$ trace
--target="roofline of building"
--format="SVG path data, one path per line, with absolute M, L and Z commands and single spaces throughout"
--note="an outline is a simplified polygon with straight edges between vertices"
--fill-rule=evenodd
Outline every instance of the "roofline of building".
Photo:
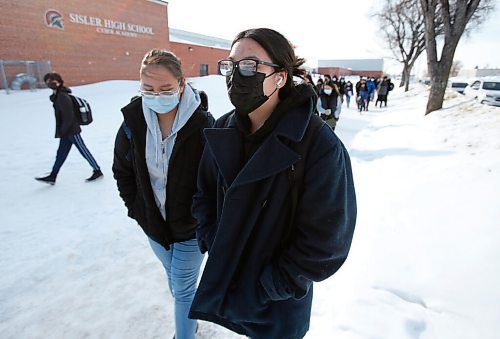
M 163 6 L 167 6 L 168 5 L 168 1 L 156 0 L 147 0 L 147 1 L 155 3 Z
M 352 58 L 354 59 L 319 59 L 318 61 L 354 61 L 377 61 L 384 60 L 384 58 L 362 58 L 356 59 Z
M 178 29 L 173 28 L 169 28 L 169 38 L 171 42 L 174 42 L 202 46 L 230 50 L 231 48 L 231 41 L 229 40 L 201 34 Z
M 385 58 L 368 58 L 366 59 L 319 59 L 317 64 L 318 68 L 333 68 L 338 67 L 348 69 L 353 69 L 371 71 L 380 71 L 384 69 Z

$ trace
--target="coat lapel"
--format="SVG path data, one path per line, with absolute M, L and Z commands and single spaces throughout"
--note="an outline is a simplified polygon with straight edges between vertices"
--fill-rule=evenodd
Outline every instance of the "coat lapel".
M 213 156 L 221 174 L 224 179 L 227 186 L 230 186 L 234 180 L 240 169 L 243 155 L 243 143 L 241 133 L 235 128 L 208 128 L 204 130 L 207 143 L 206 145 Z
M 205 129 L 205 135 L 207 140 L 207 144 L 224 179 L 228 186 L 238 186 L 264 179 L 283 171 L 290 166 L 300 160 L 300 155 L 291 149 L 286 143 L 286 138 L 293 142 L 299 142 L 303 137 L 312 113 L 312 102 L 311 100 L 302 105 L 291 110 L 281 119 L 276 128 L 262 144 L 245 165 L 241 168 L 243 149 L 243 141 L 241 133 L 235 128 L 213 128 Z
M 262 143 L 262 144 L 241 170 L 232 186 L 243 185 L 269 177 L 283 171 L 299 160 L 300 156 L 281 141 L 274 132 Z

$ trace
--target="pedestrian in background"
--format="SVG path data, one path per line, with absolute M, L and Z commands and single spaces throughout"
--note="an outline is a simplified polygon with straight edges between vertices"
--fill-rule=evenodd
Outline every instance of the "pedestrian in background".
M 387 104 L 387 96 L 389 89 L 389 84 L 385 75 L 383 79 L 379 84 L 377 90 L 377 99 L 375 104 L 375 108 L 377 105 L 380 101 L 380 108 L 381 108 L 383 103 L 386 108 Z
M 56 158 L 52 170 L 48 176 L 34 178 L 38 181 L 53 185 L 56 183 L 57 176 L 69 153 L 74 144 L 80 153 L 93 169 L 93 174 L 85 181 L 90 182 L 103 177 L 100 167 L 86 146 L 80 134 L 81 130 L 73 104 L 72 100 L 69 95 L 72 89 L 64 86 L 64 82 L 60 74 L 53 72 L 44 75 L 44 81 L 49 88 L 53 90 L 52 96 L 50 94 L 50 99 L 53 103 L 56 125 L 55 134 L 55 138 L 59 138 L 59 146 L 56 154 Z
M 322 78 L 320 78 L 317 80 L 316 87 L 315 85 L 316 89 L 315 93 L 316 92 L 317 93 L 321 93 L 322 90 L 324 85 L 324 82 Z
M 120 195 L 128 210 L 128 216 L 136 220 L 146 234 L 152 250 L 165 268 L 170 291 L 174 299 L 176 339 L 194 339 L 197 326 L 196 320 L 188 319 L 188 313 L 196 288 L 200 267 L 203 257 L 198 247 L 195 234 L 196 222 L 191 213 L 192 199 L 196 189 L 198 167 L 204 144 L 202 133 L 203 128 L 212 126 L 214 120 L 209 113 L 202 110 L 201 106 L 202 102 L 197 92 L 187 84 L 183 75 L 180 61 L 174 54 L 168 51 L 154 49 L 145 54 L 140 67 L 140 96 L 135 98 L 122 109 L 124 123 L 117 133 L 115 144 L 113 170 Z
M 347 106 L 348 109 L 350 105 L 350 100 L 353 95 L 353 85 L 351 81 L 349 79 L 344 86 L 345 99 Z
M 322 91 L 319 96 L 319 99 L 317 103 L 317 109 L 319 113 L 321 118 L 334 130 L 340 115 L 342 104 L 341 96 L 337 87 L 333 82 L 326 83 Z
M 375 79 L 372 77 L 366 81 L 366 83 L 369 95 L 366 105 L 366 106 L 367 111 L 369 107 L 369 103 L 374 100 L 374 98 L 376 90 L 376 86 Z

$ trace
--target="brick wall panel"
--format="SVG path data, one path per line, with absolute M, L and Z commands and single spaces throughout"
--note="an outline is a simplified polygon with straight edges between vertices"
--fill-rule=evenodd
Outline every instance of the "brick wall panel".
M 148 50 L 159 47 L 169 49 L 167 7 L 144 0 L 89 0 L 85 1 L 71 0 L 54 2 L 40 0 L 10 1 L 0 0 L 0 60 L 49 60 L 54 71 L 60 72 L 68 86 L 115 79 L 137 79 L 141 59 Z M 70 22 L 69 13 L 73 13 L 152 27 L 154 35 L 139 34 L 139 37 L 129 37 L 97 33 L 96 27 L 72 23 Z M 45 12 L 53 8 L 63 14 L 64 30 L 49 28 L 45 23 Z
M 217 74 L 217 62 L 222 59 L 226 58 L 229 54 L 229 50 L 187 44 L 183 43 L 171 42 L 170 45 L 172 52 L 174 52 L 181 61 L 183 68 L 184 75 L 187 77 L 191 77 L 200 76 L 200 64 L 208 64 L 208 71 L 209 75 Z M 188 51 L 190 47 L 192 50 Z

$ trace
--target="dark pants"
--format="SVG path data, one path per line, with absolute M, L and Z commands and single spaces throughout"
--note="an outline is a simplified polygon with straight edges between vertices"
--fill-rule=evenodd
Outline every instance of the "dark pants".
M 59 171 L 66 159 L 70 151 L 73 144 L 74 144 L 82 155 L 88 162 L 94 170 L 99 170 L 100 168 L 96 161 L 90 152 L 87 148 L 79 133 L 74 135 L 60 138 L 59 146 L 57 152 L 56 158 L 51 174 L 57 176 Z

